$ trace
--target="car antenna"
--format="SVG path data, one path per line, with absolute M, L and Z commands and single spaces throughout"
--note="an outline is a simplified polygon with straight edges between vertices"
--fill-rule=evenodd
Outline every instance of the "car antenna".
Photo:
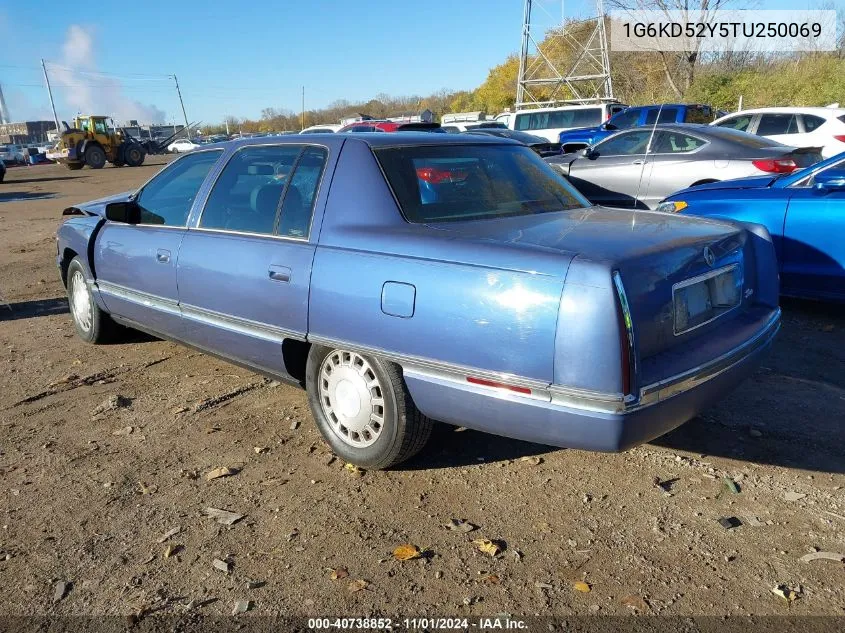
M 642 180 L 649 153 L 654 137 L 656 129 L 656 126 L 662 111 L 663 104 L 660 104 L 654 123 L 653 123 L 646 150 L 641 166 L 641 171 L 634 203 L 634 209 L 636 210 L 639 200 L 639 195 L 641 188 Z

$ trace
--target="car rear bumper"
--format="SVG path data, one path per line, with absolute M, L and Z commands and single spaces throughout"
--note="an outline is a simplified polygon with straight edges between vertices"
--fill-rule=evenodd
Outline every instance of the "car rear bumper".
M 431 369 L 408 364 L 404 369 L 404 377 L 416 406 L 426 415 L 437 420 L 503 436 L 555 446 L 610 452 L 622 451 L 656 438 L 681 425 L 722 398 L 753 372 L 769 348 L 780 326 L 780 309 L 775 309 L 761 329 L 739 347 L 705 365 L 644 388 L 637 401 L 614 400 L 598 395 L 568 393 L 563 390 L 551 389 L 545 394 L 538 390 L 527 396 L 473 384 Z

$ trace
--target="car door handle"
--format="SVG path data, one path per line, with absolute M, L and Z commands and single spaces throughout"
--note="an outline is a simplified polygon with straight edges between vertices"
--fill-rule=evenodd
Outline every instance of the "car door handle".
M 158 262 L 163 263 L 168 263 L 170 260 L 171 254 L 169 250 L 163 249 L 158 249 L 156 254 L 156 258 Z
M 640 159 L 633 161 L 632 165 L 641 165 L 645 163 L 647 161 Z
M 270 265 L 268 272 L 269 278 L 272 280 L 286 283 L 290 282 L 291 276 L 291 269 L 287 267 L 282 266 Z

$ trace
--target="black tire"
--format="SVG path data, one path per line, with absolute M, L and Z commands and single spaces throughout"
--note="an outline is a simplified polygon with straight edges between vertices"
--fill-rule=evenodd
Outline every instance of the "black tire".
M 106 163 L 106 155 L 104 150 L 98 145 L 91 145 L 86 148 L 84 156 L 86 164 L 93 169 L 101 169 Z
M 336 455 L 345 461 L 367 469 L 385 469 L 411 458 L 424 447 L 431 433 L 433 421 L 423 415 L 415 406 L 404 382 L 400 367 L 375 357 L 349 351 L 313 345 L 309 352 L 306 369 L 306 388 L 310 407 L 320 433 Z M 384 404 L 380 407 L 382 419 L 376 438 L 371 445 L 364 446 L 353 446 L 349 431 L 342 432 L 343 426 L 340 418 L 331 411 L 327 414 L 328 402 L 325 407 L 320 400 L 328 396 L 325 388 L 321 389 L 320 383 L 324 381 L 323 367 L 324 362 L 331 365 L 334 360 L 349 354 L 350 361 L 348 365 L 335 365 L 340 368 L 361 371 L 353 365 L 358 358 L 369 367 L 360 366 L 366 377 L 371 372 L 379 388 L 368 388 L 369 392 Z M 341 439 L 341 435 L 345 435 L 347 439 Z
M 145 156 L 143 148 L 135 143 L 125 148 L 124 153 L 124 160 L 126 165 L 130 167 L 137 167 L 143 164 Z
M 69 263 L 67 271 L 67 290 L 70 313 L 77 335 L 85 342 L 95 344 L 107 342 L 114 339 L 119 328 L 109 315 L 98 307 L 90 291 L 89 280 L 78 255 Z M 83 300 L 87 303 L 90 313 L 87 319 L 82 316 L 78 308 L 83 308 Z M 83 284 L 84 292 L 76 297 L 77 284 Z M 75 304 L 79 301 L 79 307 Z

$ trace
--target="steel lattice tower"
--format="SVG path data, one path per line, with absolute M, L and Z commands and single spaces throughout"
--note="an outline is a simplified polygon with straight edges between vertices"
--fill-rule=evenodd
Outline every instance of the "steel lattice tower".
M 557 29 L 535 35 L 532 31 L 532 0 L 525 0 L 521 50 L 517 88 L 516 107 L 546 106 L 564 102 L 573 103 L 590 103 L 614 100 L 603 4 L 603 0 L 597 0 L 597 17 L 563 24 Z M 564 47 L 572 51 L 573 63 L 562 73 L 547 51 L 553 46 Z M 588 24 L 592 24 L 592 29 L 586 40 L 576 38 L 573 31 L 586 29 Z M 543 87 L 549 92 L 544 95 L 538 94 Z

